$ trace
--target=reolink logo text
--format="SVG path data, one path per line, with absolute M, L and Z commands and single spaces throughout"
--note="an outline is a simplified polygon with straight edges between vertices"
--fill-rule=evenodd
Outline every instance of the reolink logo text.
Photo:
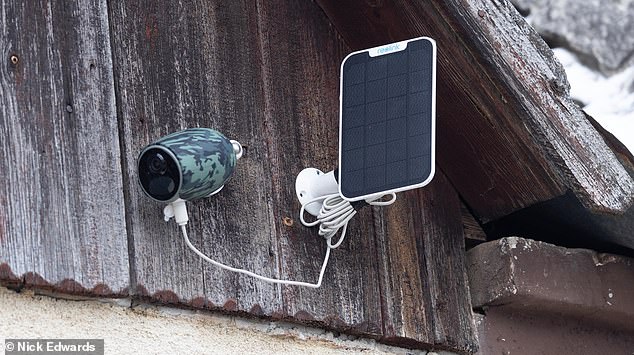
M 388 46 L 380 48 L 377 50 L 378 54 L 384 54 L 392 51 L 396 51 L 400 49 L 398 44 L 393 44 Z

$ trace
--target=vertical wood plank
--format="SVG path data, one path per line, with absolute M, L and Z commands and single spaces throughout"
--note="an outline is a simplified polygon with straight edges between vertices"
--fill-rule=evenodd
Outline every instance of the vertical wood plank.
M 294 192 L 295 177 L 304 167 L 316 165 L 326 171 L 337 165 L 338 130 L 338 66 L 347 50 L 314 3 L 277 2 L 259 1 L 257 5 L 257 19 L 260 54 L 263 60 L 261 70 L 264 87 L 264 105 L 265 134 L 272 138 L 266 142 L 273 176 L 273 210 L 276 229 L 274 239 L 279 245 L 281 270 L 286 277 L 315 280 L 324 254 L 324 242 L 313 229 L 304 228 L 296 217 L 300 207 Z M 349 242 L 333 253 L 325 285 L 319 290 L 284 287 L 281 294 L 284 314 L 296 317 L 314 319 L 339 328 L 352 327 L 355 331 L 378 334 L 382 323 L 380 314 L 374 310 L 379 303 L 380 293 L 375 262 L 367 260 L 367 254 L 374 255 L 375 245 L 371 238 L 363 238 L 362 235 L 372 235 L 372 226 L 359 223 L 352 227 Z M 280 222 L 286 216 L 296 220 L 292 228 L 286 227 Z
M 76 2 L 0 1 L 0 152 L 0 251 L 1 278 L 18 286 L 31 286 L 51 288 L 63 292 L 109 295 L 125 295 L 129 284 L 129 267 L 123 203 L 121 169 L 106 1 L 93 0 Z
M 429 343 L 436 347 L 471 353 L 477 351 L 477 340 L 473 323 L 465 264 L 464 239 L 459 197 L 443 173 L 438 170 L 432 183 L 424 188 L 401 193 L 395 205 L 378 211 L 376 223 L 380 225 L 377 242 L 384 259 L 382 300 L 384 309 L 384 336 L 386 341 L 395 343 L 413 341 Z

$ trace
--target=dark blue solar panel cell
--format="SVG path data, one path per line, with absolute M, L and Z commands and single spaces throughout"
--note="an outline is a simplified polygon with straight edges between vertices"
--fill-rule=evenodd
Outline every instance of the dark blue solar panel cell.
M 377 101 L 379 102 L 366 103 L 366 110 L 365 123 L 368 124 L 374 123 L 381 122 L 386 120 L 386 101 Z
M 366 126 L 365 137 L 365 146 L 367 150 L 367 146 L 382 143 L 384 143 L 386 138 L 386 122 L 384 121 L 382 122 L 369 124 Z
M 345 114 L 347 118 L 344 124 L 344 128 L 351 128 L 361 126 L 365 124 L 365 105 L 360 105 L 352 107 L 345 108 Z
M 413 41 L 408 44 L 409 50 L 413 52 L 413 51 L 422 50 L 426 45 L 431 51 L 431 43 L 428 41 L 419 40 L 417 41 Z
M 411 115 L 407 123 L 407 131 L 409 136 L 414 136 L 423 134 L 429 132 L 430 126 L 429 122 L 427 120 L 428 115 L 424 113 L 418 113 L 420 114 Z
M 346 107 L 348 107 L 365 104 L 365 85 L 363 84 L 353 85 L 346 87 L 347 94 L 344 102 Z
M 348 164 L 345 166 L 346 172 L 361 170 L 364 167 L 365 149 L 361 148 L 353 149 L 348 152 L 347 156 L 348 160 Z
M 399 161 L 395 161 L 387 164 L 386 168 L 389 173 L 387 177 L 387 184 L 399 184 L 407 181 L 407 160 L 401 160 Z
M 425 145 L 419 143 L 424 140 L 426 137 L 419 135 L 417 136 L 412 136 L 408 138 L 407 143 L 408 141 L 407 149 L 408 153 L 408 157 L 416 157 L 428 154 L 428 151 Z
M 392 161 L 405 160 L 406 157 L 403 156 L 402 152 L 406 151 L 407 147 L 407 139 L 403 138 L 395 141 L 389 142 L 389 149 L 387 151 L 386 157 L 387 161 Z
M 386 174 L 384 166 L 375 166 L 373 167 L 367 167 L 365 173 L 365 183 L 366 187 L 370 189 L 374 188 L 378 188 L 382 187 L 385 183 L 385 174 Z
M 408 108 L 407 112 L 409 116 L 412 116 L 424 112 L 425 108 L 425 96 L 425 92 L 417 92 L 409 94 L 408 104 Z
M 409 91 L 410 93 L 427 90 L 426 85 L 420 85 L 421 82 L 425 82 L 425 79 L 427 79 L 427 74 L 423 71 L 416 71 L 418 72 L 413 72 L 409 73 Z
M 388 99 L 387 104 L 387 119 L 392 119 L 401 117 L 406 116 L 407 112 L 407 99 L 405 95 Z
M 415 51 L 411 51 L 409 56 L 410 62 L 409 71 L 412 72 L 416 72 L 424 70 L 425 66 L 425 62 L 424 55 L 422 50 L 419 50 Z
M 365 63 L 361 63 L 350 66 L 345 73 L 345 86 L 348 86 L 356 84 L 365 83 Z
M 353 149 L 360 148 L 364 146 L 364 133 L 365 127 L 361 126 L 346 130 L 346 139 L 342 146 L 344 150 L 348 151 Z
M 384 58 L 377 58 L 379 59 L 367 62 L 367 81 L 371 81 L 384 78 L 387 76 L 387 60 Z
M 407 52 L 401 51 L 386 55 L 388 58 L 388 75 L 391 77 L 408 72 L 408 57 Z
M 407 125 L 407 121 L 406 117 L 401 117 L 396 119 L 387 121 L 386 124 L 387 125 L 386 140 L 388 142 L 403 139 L 407 137 L 408 131 Z
M 421 156 L 409 159 L 408 171 L 409 173 L 409 179 L 416 181 L 417 180 L 423 179 L 428 176 L 430 172 L 430 168 L 428 166 L 428 159 L 424 159 L 427 157 Z
M 378 144 L 376 145 L 370 146 L 365 149 L 365 166 L 368 167 L 377 166 L 381 166 L 385 165 L 386 161 L 385 160 L 386 156 L 385 152 L 386 152 L 386 144 Z
M 365 174 L 365 170 L 355 170 L 357 171 L 352 171 L 345 174 L 346 177 L 349 181 L 356 182 L 356 184 L 352 184 L 346 187 L 350 194 L 362 196 L 365 187 L 365 183 L 363 183 Z
M 407 74 L 398 75 L 393 77 L 388 78 L 387 83 L 388 83 L 387 92 L 387 96 L 391 98 L 401 96 L 407 93 L 408 87 L 407 88 L 408 83 L 408 79 Z
M 378 194 L 422 186 L 431 176 L 433 169 L 433 101 L 435 97 L 433 78 L 435 67 L 435 44 L 430 39 L 421 38 L 398 44 L 398 48 L 393 44 L 373 49 L 373 57 L 368 50 L 348 56 L 342 66 L 342 90 L 340 159 L 339 180 L 342 195 L 347 199 L 356 200 Z
M 387 82 L 385 78 L 373 81 L 367 82 L 365 90 L 366 92 L 366 103 L 368 103 L 386 99 L 387 92 L 386 89 Z

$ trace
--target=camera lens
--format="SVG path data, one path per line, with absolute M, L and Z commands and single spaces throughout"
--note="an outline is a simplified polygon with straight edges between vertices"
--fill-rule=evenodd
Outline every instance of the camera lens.
M 167 163 L 165 159 L 161 153 L 157 153 L 152 157 L 150 158 L 148 164 L 148 168 L 152 173 L 161 175 L 165 174 L 165 173 L 167 169 Z
M 177 161 L 162 147 L 157 146 L 144 150 L 138 161 L 139 181 L 145 193 L 156 200 L 161 201 L 167 201 L 173 198 L 177 194 L 180 187 L 181 178 L 180 167 Z

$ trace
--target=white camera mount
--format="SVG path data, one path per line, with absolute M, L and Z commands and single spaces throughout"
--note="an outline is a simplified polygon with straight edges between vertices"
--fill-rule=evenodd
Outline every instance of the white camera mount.
M 301 204 L 307 212 L 316 217 L 317 217 L 323 204 L 323 199 L 319 199 L 325 196 L 338 193 L 338 184 L 336 179 L 336 175 L 334 170 L 324 174 L 321 170 L 314 168 L 305 168 L 297 175 L 295 186 L 297 197 Z

